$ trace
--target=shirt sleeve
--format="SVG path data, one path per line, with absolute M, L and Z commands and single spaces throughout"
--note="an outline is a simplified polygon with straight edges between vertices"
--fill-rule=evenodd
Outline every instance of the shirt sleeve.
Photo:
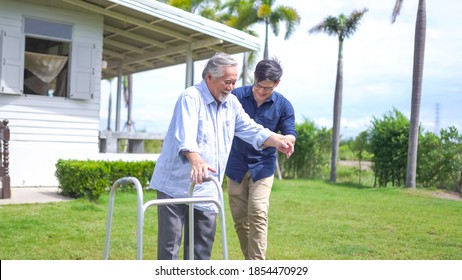
M 294 109 L 290 102 L 286 99 L 284 99 L 284 103 L 280 121 L 277 130 L 281 132 L 281 134 L 286 135 L 293 135 L 297 140 L 298 136 L 296 129 L 295 120 L 295 114 Z
M 185 151 L 201 153 L 196 140 L 197 138 L 198 116 L 199 105 L 196 98 L 188 92 L 186 91 L 182 93 L 177 102 L 174 111 L 173 116 L 175 127 L 175 133 L 174 138 L 176 143 L 178 156 L 180 156 L 183 162 L 187 160 L 182 152 Z

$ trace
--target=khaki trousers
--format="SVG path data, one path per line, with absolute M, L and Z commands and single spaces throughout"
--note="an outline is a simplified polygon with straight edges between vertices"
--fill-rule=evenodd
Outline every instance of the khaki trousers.
M 264 260 L 266 257 L 268 222 L 269 199 L 274 179 L 274 175 L 254 182 L 251 178 L 249 170 L 245 175 L 241 184 L 227 177 L 228 186 L 229 202 L 232 216 L 234 221 L 234 225 L 240 244 L 241 249 L 246 260 Z

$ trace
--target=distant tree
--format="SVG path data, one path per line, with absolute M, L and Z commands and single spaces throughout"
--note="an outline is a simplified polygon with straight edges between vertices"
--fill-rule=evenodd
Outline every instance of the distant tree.
M 260 20 L 264 22 L 265 26 L 265 38 L 264 55 L 264 59 L 269 59 L 268 40 L 268 30 L 270 26 L 274 35 L 278 37 L 280 29 L 279 24 L 283 21 L 286 25 L 286 31 L 284 37 L 285 40 L 289 39 L 295 30 L 296 25 L 300 24 L 300 17 L 296 9 L 288 6 L 281 6 L 273 7 L 276 0 L 261 0 L 257 10 L 257 16 Z
M 419 0 L 417 15 L 414 38 L 414 58 L 413 67 L 412 90 L 411 112 L 408 149 L 408 153 L 406 175 L 406 182 L 405 186 L 408 188 L 416 188 L 417 153 L 418 147 L 418 142 L 419 120 L 421 99 L 424 61 L 425 48 L 426 30 L 426 4 L 425 0 Z M 401 10 L 403 0 L 397 0 L 393 9 L 391 21 L 394 23 Z
M 358 159 L 359 167 L 359 184 L 361 184 L 362 166 L 362 162 L 366 153 L 368 149 L 368 138 L 369 136 L 367 131 L 364 131 L 360 133 L 359 134 L 354 140 L 352 147 L 353 152 L 354 152 Z
M 337 17 L 331 16 L 327 17 L 317 25 L 309 30 L 309 34 L 322 32 L 333 36 L 337 36 L 339 41 L 337 71 L 334 102 L 333 122 L 332 143 L 331 165 L 330 182 L 336 182 L 337 171 L 336 170 L 340 140 L 340 129 L 342 105 L 343 77 L 343 41 L 353 35 L 357 29 L 363 16 L 368 11 L 367 7 L 361 10 L 355 10 L 348 16 L 341 14 Z

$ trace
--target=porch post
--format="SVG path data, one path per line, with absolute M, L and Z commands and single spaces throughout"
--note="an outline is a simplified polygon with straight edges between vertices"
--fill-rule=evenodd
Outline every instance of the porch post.
M 194 81 L 193 82 L 194 74 L 194 64 L 192 56 L 192 48 L 190 43 L 188 46 L 188 48 L 186 54 L 186 73 L 185 88 L 186 88 L 193 85 Z
M 121 61 L 119 60 L 117 68 L 118 72 L 117 81 L 117 92 L 116 97 L 117 95 L 116 104 L 116 114 L 115 127 L 115 131 L 120 131 L 120 122 L 121 106 L 121 102 L 122 82 L 122 68 Z

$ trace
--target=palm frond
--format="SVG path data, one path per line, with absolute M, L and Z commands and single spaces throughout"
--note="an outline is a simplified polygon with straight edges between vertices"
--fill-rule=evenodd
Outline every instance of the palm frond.
M 286 40 L 292 35 L 295 30 L 295 27 L 299 24 L 300 24 L 301 19 L 298 13 L 294 8 L 286 6 L 278 6 L 274 13 L 279 21 L 281 21 L 285 22 L 286 30 L 284 37 L 285 41 Z
M 369 9 L 365 8 L 361 10 L 354 10 L 350 15 L 347 19 L 346 17 L 344 32 L 343 34 L 344 38 L 348 38 L 353 34 L 355 33 L 358 27 L 363 16 L 368 10 Z
M 260 5 L 257 10 L 257 14 L 258 18 L 263 19 L 268 17 L 271 13 L 271 7 L 267 5 L 263 4 L 264 5 Z
M 345 38 L 349 38 L 357 29 L 363 16 L 369 9 L 365 8 L 361 10 L 354 10 L 348 17 L 341 13 L 338 17 L 330 16 L 327 17 L 317 25 L 311 28 L 308 32 L 309 34 L 320 33 L 325 33 L 330 36 L 338 36 L 341 41 Z
M 331 16 L 328 16 L 322 21 L 320 23 L 313 27 L 308 31 L 310 34 L 321 33 L 325 33 L 329 35 L 330 36 L 338 36 L 340 33 L 340 26 L 339 19 L 335 17 Z

